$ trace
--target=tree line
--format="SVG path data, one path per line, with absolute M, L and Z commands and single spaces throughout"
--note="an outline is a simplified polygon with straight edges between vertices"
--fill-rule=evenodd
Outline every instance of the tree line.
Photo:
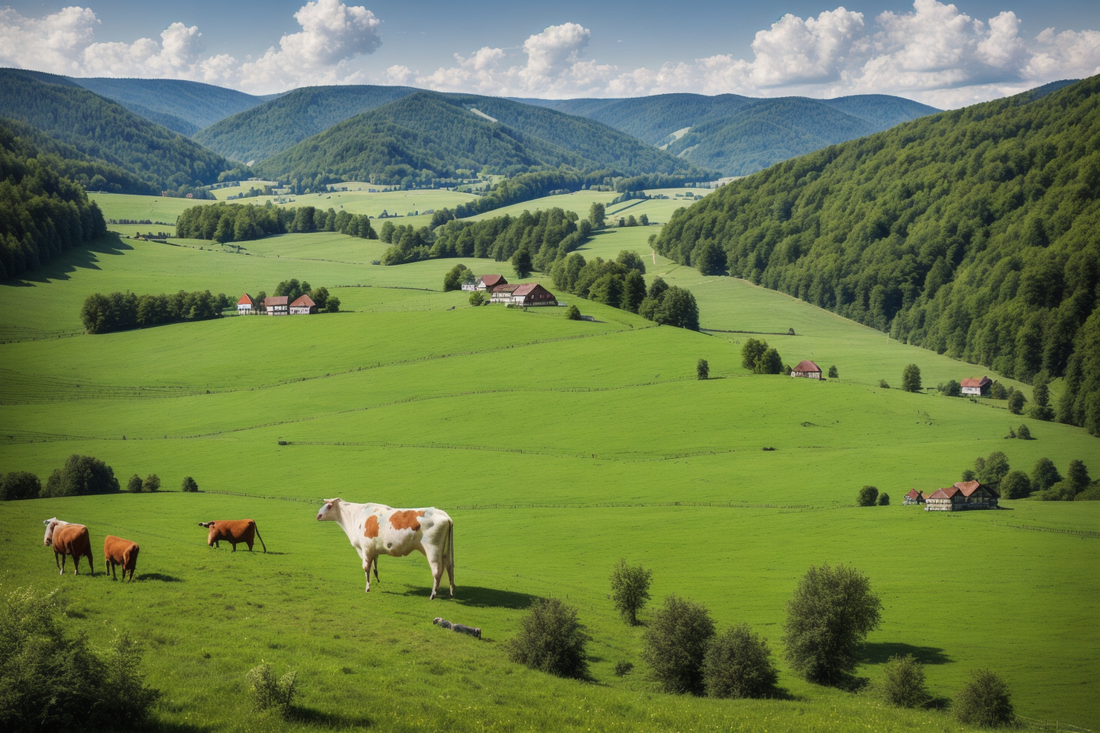
M 989 367 L 1006 376 L 1030 383 L 1044 371 L 1047 378 L 1067 377 L 1057 419 L 1100 432 L 1100 316 L 1095 315 L 1100 274 L 1100 241 L 1093 235 L 1100 221 L 1100 152 L 1094 143 L 1100 134 L 1100 79 L 1092 78 L 1037 99 L 1023 95 L 924 118 L 875 135 L 795 159 L 726 186 L 689 209 L 676 213 L 654 244 L 664 255 L 709 274 L 728 274 L 783 291 L 889 333 L 897 339 Z
M 172 295 L 137 295 L 133 293 L 114 292 L 106 295 L 98 293 L 87 296 L 81 310 L 81 319 L 85 329 L 90 334 L 100 334 L 177 322 L 207 320 L 221 317 L 221 310 L 231 305 L 225 294 L 212 295 L 209 290 L 188 292 L 181 290 Z
M 337 211 L 331 208 L 325 210 L 311 206 L 286 209 L 278 207 L 269 201 L 263 206 L 220 203 L 190 207 L 180 214 L 176 224 L 176 237 L 217 241 L 222 243 L 253 240 L 276 234 L 294 233 L 335 232 L 366 239 L 378 239 L 367 215 L 357 215 L 343 210 Z
M 19 277 L 69 249 L 106 234 L 106 225 L 99 207 L 89 199 L 81 187 L 28 155 L 28 146 L 18 144 L 10 131 L 0 125 L 0 259 L 0 279 Z

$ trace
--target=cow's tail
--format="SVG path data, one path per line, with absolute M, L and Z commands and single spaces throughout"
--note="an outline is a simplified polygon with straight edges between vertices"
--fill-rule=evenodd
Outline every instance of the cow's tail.
M 262 539 L 258 528 L 258 524 L 254 523 L 254 525 L 257 537 L 260 541 L 263 548 L 264 553 L 266 554 L 266 545 Z
M 455 563 L 453 533 L 453 520 L 451 520 L 448 529 L 447 547 L 448 553 L 448 562 L 449 578 L 452 584 L 454 583 L 454 567 Z

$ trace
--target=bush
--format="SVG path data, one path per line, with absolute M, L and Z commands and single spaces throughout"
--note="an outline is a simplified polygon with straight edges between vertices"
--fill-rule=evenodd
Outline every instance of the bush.
M 297 671 L 289 671 L 277 680 L 272 666 L 265 661 L 252 669 L 246 674 L 246 682 L 253 701 L 254 709 L 258 711 L 275 710 L 285 720 L 289 715 L 297 680 Z
M 811 566 L 796 588 L 794 595 L 787 605 L 788 617 L 784 625 L 785 656 L 794 670 L 812 682 L 834 684 L 843 680 L 856 666 L 858 652 L 867 634 L 880 624 L 881 600 L 871 592 L 868 578 L 853 567 L 824 565 L 819 568 Z
M 509 656 L 511 660 L 533 669 L 564 677 L 584 679 L 588 673 L 586 643 L 590 639 L 583 625 L 579 623 L 576 609 L 555 598 L 535 600 L 521 624 L 520 633 L 509 642 Z
M 890 389 L 890 385 L 887 383 L 885 379 L 880 379 L 879 386 L 880 388 L 885 389 Z
M 870 485 L 865 485 L 859 492 L 857 499 L 857 506 L 865 507 L 870 506 L 874 506 L 878 497 L 878 491 L 877 487 Z
M 697 363 L 697 379 L 702 380 L 708 379 L 709 375 L 709 365 L 706 359 L 699 359 Z
M 914 364 L 909 364 L 904 368 L 902 378 L 902 390 L 915 393 L 921 391 L 922 387 L 921 382 L 921 375 L 919 367 Z
M 49 478 L 40 495 L 51 498 L 69 496 L 80 496 L 98 494 L 117 493 L 120 489 L 118 480 L 114 476 L 113 470 L 103 462 L 93 457 L 72 454 L 61 469 L 56 469 Z
M 1026 402 L 1026 398 L 1021 391 L 1014 391 L 1007 397 L 1007 405 L 1010 412 L 1017 415 L 1022 414 L 1023 407 Z
M 955 380 L 950 380 L 945 384 L 940 386 L 939 391 L 945 395 L 951 397 L 957 397 L 961 396 L 961 384 Z
M 893 655 L 883 667 L 883 677 L 874 685 L 874 690 L 878 697 L 887 703 L 896 707 L 909 708 L 924 707 L 931 698 L 926 687 L 923 665 L 910 654 L 904 657 Z
M 565 315 L 566 319 L 571 320 L 581 320 L 581 313 L 576 305 L 572 303 L 567 309 Z
M 127 491 L 131 493 L 140 493 L 142 490 L 142 480 L 140 476 L 135 474 L 129 478 L 127 485 Z
M 156 474 L 149 474 L 142 482 L 142 491 L 146 493 L 153 493 L 159 490 L 162 482 Z
M 1034 439 L 1031 434 L 1029 429 L 1026 424 L 1021 424 L 1016 432 L 1016 438 L 1024 440 L 1032 440 Z
M 474 307 L 480 306 L 486 301 L 486 297 L 481 291 L 475 291 L 470 294 L 469 301 L 470 305 Z
M 837 367 L 834 365 L 829 367 L 828 374 L 828 379 L 838 379 L 839 377 Z
M 705 606 L 670 594 L 666 599 L 663 608 L 659 609 L 643 637 L 643 659 L 651 669 L 652 676 L 665 692 L 703 694 L 705 690 L 703 668 L 708 643 L 715 632 L 714 625 Z
M 624 661 L 620 661 L 616 663 L 614 674 L 619 677 L 624 677 L 632 671 L 634 667 L 633 662 Z
M 768 697 L 774 690 L 779 675 L 771 660 L 771 653 L 765 639 L 754 633 L 746 623 L 729 628 L 723 635 L 713 639 L 706 649 L 703 672 L 707 696 L 722 698 L 755 698 Z
M 888 506 L 890 503 L 890 498 L 888 494 L 884 492 L 885 493 L 880 494 L 877 501 L 877 506 Z
M 3 475 L 0 479 L 0 501 L 20 500 L 38 498 L 41 492 L 41 483 L 36 474 L 22 471 L 14 471 Z
M 954 715 L 961 723 L 983 727 L 995 727 L 1009 725 L 1014 721 L 1015 717 L 1007 684 L 995 673 L 989 670 L 979 670 L 972 673 L 971 679 L 958 694 L 954 701 Z
M 624 621 L 630 625 L 637 625 L 637 612 L 643 608 L 650 598 L 649 588 L 651 583 L 652 571 L 644 569 L 641 565 L 629 568 L 624 557 L 614 567 L 610 577 L 610 581 L 612 592 L 611 596 L 616 608 L 620 613 Z
M 64 609 L 55 594 L 43 594 L 27 589 L 18 589 L 7 593 L 0 608 L 0 674 L 4 693 L 0 695 L 0 729 L 14 733 L 45 730 L 115 730 L 144 728 L 159 693 L 145 686 L 139 671 L 140 649 L 126 634 L 117 639 L 112 650 L 102 658 L 93 651 L 84 635 L 70 636 L 63 627 Z
M 1019 499 L 1027 497 L 1031 491 L 1031 482 L 1024 471 L 1015 470 L 1008 473 L 1001 482 L 999 489 L 1000 498 L 1005 499 Z
M 183 479 L 181 487 L 181 491 L 185 493 L 191 493 L 198 492 L 198 486 L 194 479 L 190 476 L 188 476 Z

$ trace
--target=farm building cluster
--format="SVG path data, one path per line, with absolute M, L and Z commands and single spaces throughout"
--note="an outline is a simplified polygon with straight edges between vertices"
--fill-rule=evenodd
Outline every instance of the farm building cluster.
M 268 296 L 259 304 L 246 292 L 238 301 L 237 308 L 238 315 L 266 314 L 273 316 L 298 315 L 306 315 L 318 313 L 316 303 L 305 293 L 291 303 L 288 296 Z
M 962 482 L 957 482 L 950 487 L 938 489 L 931 493 L 922 492 L 912 489 L 907 493 L 903 501 L 904 505 L 925 504 L 925 511 L 956 511 L 976 509 L 998 509 L 998 496 L 977 480 Z
M 487 292 L 490 296 L 490 303 L 501 303 L 526 307 L 533 306 L 554 306 L 558 304 L 556 298 L 553 294 L 538 283 L 511 284 L 500 274 L 488 274 L 477 278 L 474 282 L 461 285 L 463 290 Z

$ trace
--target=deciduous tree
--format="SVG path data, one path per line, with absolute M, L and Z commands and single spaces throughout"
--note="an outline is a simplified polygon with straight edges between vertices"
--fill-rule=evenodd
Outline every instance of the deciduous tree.
M 779 674 L 771 660 L 771 652 L 765 639 L 752 631 L 748 624 L 739 624 L 728 629 L 725 633 L 712 639 L 706 650 L 703 668 L 704 683 L 708 697 L 736 699 L 767 697 L 774 693 Z
M 644 632 L 642 657 L 649 667 L 653 678 L 665 692 L 701 695 L 704 691 L 703 665 L 709 640 L 714 636 L 715 627 L 705 606 L 673 595 L 669 595 Z
M 630 625 L 637 625 L 637 614 L 646 604 L 650 598 L 649 590 L 652 578 L 652 571 L 647 569 L 640 565 L 632 567 L 627 565 L 624 557 L 613 568 L 610 579 L 612 601 L 626 623 Z

